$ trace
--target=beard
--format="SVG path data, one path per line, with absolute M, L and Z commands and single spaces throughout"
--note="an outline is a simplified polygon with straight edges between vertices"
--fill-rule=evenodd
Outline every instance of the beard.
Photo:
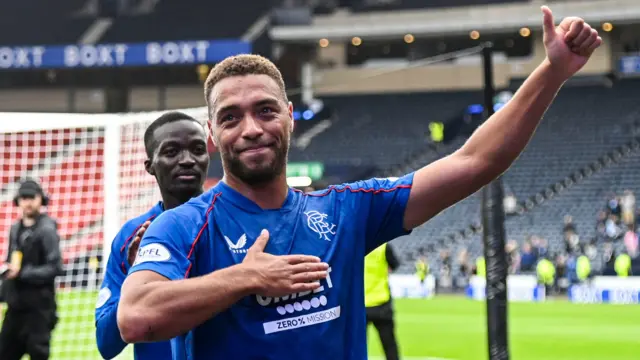
M 230 152 L 221 152 L 221 157 L 225 171 L 237 178 L 248 185 L 253 186 L 257 186 L 269 183 L 285 171 L 288 155 L 289 146 L 288 141 L 270 148 L 274 151 L 274 159 L 252 166 L 247 166 L 237 155 Z

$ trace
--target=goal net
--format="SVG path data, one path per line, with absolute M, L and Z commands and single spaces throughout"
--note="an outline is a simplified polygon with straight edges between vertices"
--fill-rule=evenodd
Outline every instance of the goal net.
M 39 181 L 51 200 L 46 212 L 57 220 L 64 263 L 64 274 L 58 278 L 58 315 L 60 320 L 53 334 L 51 356 L 53 360 L 86 360 L 101 359 L 96 347 L 94 317 L 96 299 L 113 238 L 125 221 L 144 213 L 161 198 L 154 178 L 146 173 L 143 164 L 145 157 L 143 135 L 146 128 L 161 112 L 118 114 L 0 113 L 0 202 L 0 263 L 7 259 L 8 237 L 10 227 L 21 215 L 12 202 L 20 182 L 28 177 Z M 206 121 L 206 108 L 182 110 L 190 115 Z M 134 359 L 129 348 L 118 359 Z

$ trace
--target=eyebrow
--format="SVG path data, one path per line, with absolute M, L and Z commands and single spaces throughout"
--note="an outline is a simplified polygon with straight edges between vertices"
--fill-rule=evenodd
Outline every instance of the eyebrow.
M 277 106 L 279 105 L 279 101 L 277 99 L 273 98 L 265 98 L 263 99 L 258 101 L 253 104 L 252 103 L 252 107 L 256 107 L 260 106 L 269 105 Z M 236 110 L 240 108 L 238 105 L 232 104 L 234 105 L 230 105 L 222 107 L 216 111 L 216 118 L 217 118 L 222 114 L 229 111 Z

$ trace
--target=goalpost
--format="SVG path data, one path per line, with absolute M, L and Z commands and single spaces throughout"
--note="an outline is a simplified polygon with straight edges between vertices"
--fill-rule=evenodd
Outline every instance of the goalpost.
M 21 215 L 13 203 L 20 181 L 29 178 L 38 180 L 51 200 L 46 212 L 57 220 L 64 263 L 64 274 L 57 279 L 59 321 L 52 339 L 52 360 L 86 360 L 101 359 L 96 347 L 94 317 L 95 303 L 113 238 L 126 220 L 144 213 L 161 198 L 154 178 L 146 173 L 143 164 L 145 157 L 143 134 L 148 125 L 163 112 L 110 114 L 22 113 L 0 113 L 0 170 L 0 262 L 6 261 L 9 228 Z M 206 123 L 207 115 L 206 107 L 180 110 Z M 131 352 L 126 350 L 119 359 L 133 360 Z

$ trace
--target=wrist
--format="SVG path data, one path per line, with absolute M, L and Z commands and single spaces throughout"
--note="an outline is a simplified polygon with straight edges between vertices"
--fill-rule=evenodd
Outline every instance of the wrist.
M 252 266 L 242 263 L 232 267 L 238 276 L 232 276 L 237 282 L 242 289 L 242 293 L 246 296 L 253 294 L 259 293 L 262 287 L 262 283 L 259 279 L 259 276 L 256 270 Z
M 552 64 L 548 57 L 546 57 L 540 65 L 539 65 L 538 69 L 542 74 L 545 79 L 549 84 L 554 86 L 561 87 L 572 75 L 565 73 L 564 69 L 560 69 Z

